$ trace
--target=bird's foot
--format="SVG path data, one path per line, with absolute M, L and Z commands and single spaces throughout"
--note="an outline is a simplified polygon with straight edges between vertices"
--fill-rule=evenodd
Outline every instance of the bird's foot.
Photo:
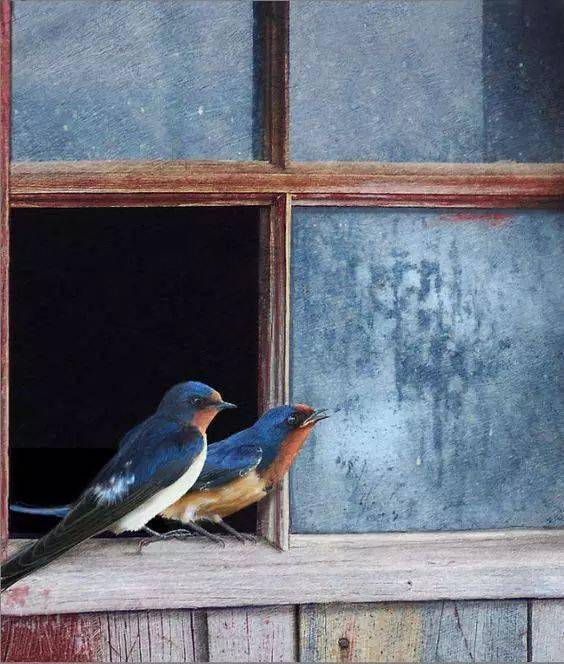
M 208 539 L 216 544 L 220 546 L 225 547 L 225 543 L 223 539 L 217 535 L 211 533 L 206 530 L 198 524 L 192 522 L 187 524 L 189 528 L 198 534 Z
M 227 532 L 233 536 L 239 541 L 245 543 L 249 542 L 256 543 L 258 538 L 254 535 L 246 533 L 241 533 L 224 521 L 220 517 L 216 516 L 212 521 L 217 524 L 223 528 Z
M 140 540 L 138 546 L 138 552 L 141 553 L 144 547 L 158 541 L 164 541 L 172 539 L 180 540 L 184 540 L 190 537 L 193 537 L 193 533 L 189 530 L 185 529 L 179 529 L 167 532 L 168 533 L 157 533 L 148 529 L 146 530 L 151 533 L 150 537 Z

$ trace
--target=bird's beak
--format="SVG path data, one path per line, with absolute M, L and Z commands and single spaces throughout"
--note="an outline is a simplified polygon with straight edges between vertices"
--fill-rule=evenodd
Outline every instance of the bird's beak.
M 313 425 L 322 420 L 331 417 L 327 413 L 327 409 L 320 409 L 315 411 L 305 419 L 300 428 Z
M 233 409 L 237 408 L 237 405 L 228 402 L 222 401 L 219 402 L 214 404 L 214 407 L 219 411 L 229 409 Z

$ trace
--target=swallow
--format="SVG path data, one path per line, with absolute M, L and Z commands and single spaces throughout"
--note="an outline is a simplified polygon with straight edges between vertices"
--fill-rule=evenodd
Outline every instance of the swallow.
M 128 432 L 123 438 L 116 454 L 103 468 L 57 526 L 40 539 L 18 552 L 3 563 L 1 571 L 2 590 L 36 570 L 50 563 L 86 539 L 107 530 L 117 533 L 141 530 L 155 516 L 184 495 L 191 488 L 203 469 L 207 450 L 206 429 L 219 411 L 236 406 L 224 401 L 217 391 L 202 383 L 190 381 L 176 385 L 166 393 L 154 414 Z
M 198 523 L 204 521 L 215 523 L 241 541 L 254 538 L 240 533 L 225 522 L 224 518 L 262 499 L 285 475 L 316 424 L 329 416 L 325 410 L 315 410 L 303 403 L 272 408 L 263 414 L 254 425 L 210 446 L 203 470 L 191 489 L 180 499 L 159 513 L 163 518 L 179 521 L 188 528 L 221 544 L 221 539 L 201 527 Z M 12 510 L 26 513 L 55 516 L 63 516 L 69 507 L 38 508 L 13 505 Z M 155 533 L 151 539 L 141 541 L 141 545 L 172 537 L 180 539 L 191 535 L 190 530 L 177 530 L 163 534 Z

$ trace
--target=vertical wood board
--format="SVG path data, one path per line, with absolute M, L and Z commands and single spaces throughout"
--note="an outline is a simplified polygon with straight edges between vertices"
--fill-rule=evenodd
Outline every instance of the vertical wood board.
M 300 661 L 412 662 L 527 661 L 527 607 L 525 601 L 493 602 L 446 602 L 345 605 L 305 605 L 300 608 Z
M 2 618 L 2 661 L 27 662 L 188 662 L 207 661 L 207 633 L 204 613 L 190 610 L 170 611 L 134 611 L 130 612 L 70 614 L 53 616 L 33 616 L 18 618 Z
M 529 626 L 531 638 L 530 650 L 532 655 L 531 662 L 564 662 L 564 600 L 531 600 L 530 622 Z
M 274 607 L 209 610 L 207 620 L 209 644 L 209 662 L 290 662 L 297 661 L 296 626 L 295 608 L 291 606 Z

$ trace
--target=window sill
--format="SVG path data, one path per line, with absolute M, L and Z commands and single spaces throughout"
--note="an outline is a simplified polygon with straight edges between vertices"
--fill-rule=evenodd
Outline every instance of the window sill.
M 197 538 L 188 542 L 160 542 L 145 548 L 141 556 L 137 552 L 137 540 L 91 540 L 47 568 L 21 581 L 2 595 L 2 614 L 23 615 L 125 610 L 337 602 L 407 601 L 445 599 L 551 598 L 564 596 L 564 530 L 545 530 L 517 529 L 450 533 L 342 535 L 292 535 L 288 552 L 280 552 L 264 542 L 255 545 L 230 542 L 222 549 Z M 10 552 L 24 544 L 22 540 L 11 540 Z

